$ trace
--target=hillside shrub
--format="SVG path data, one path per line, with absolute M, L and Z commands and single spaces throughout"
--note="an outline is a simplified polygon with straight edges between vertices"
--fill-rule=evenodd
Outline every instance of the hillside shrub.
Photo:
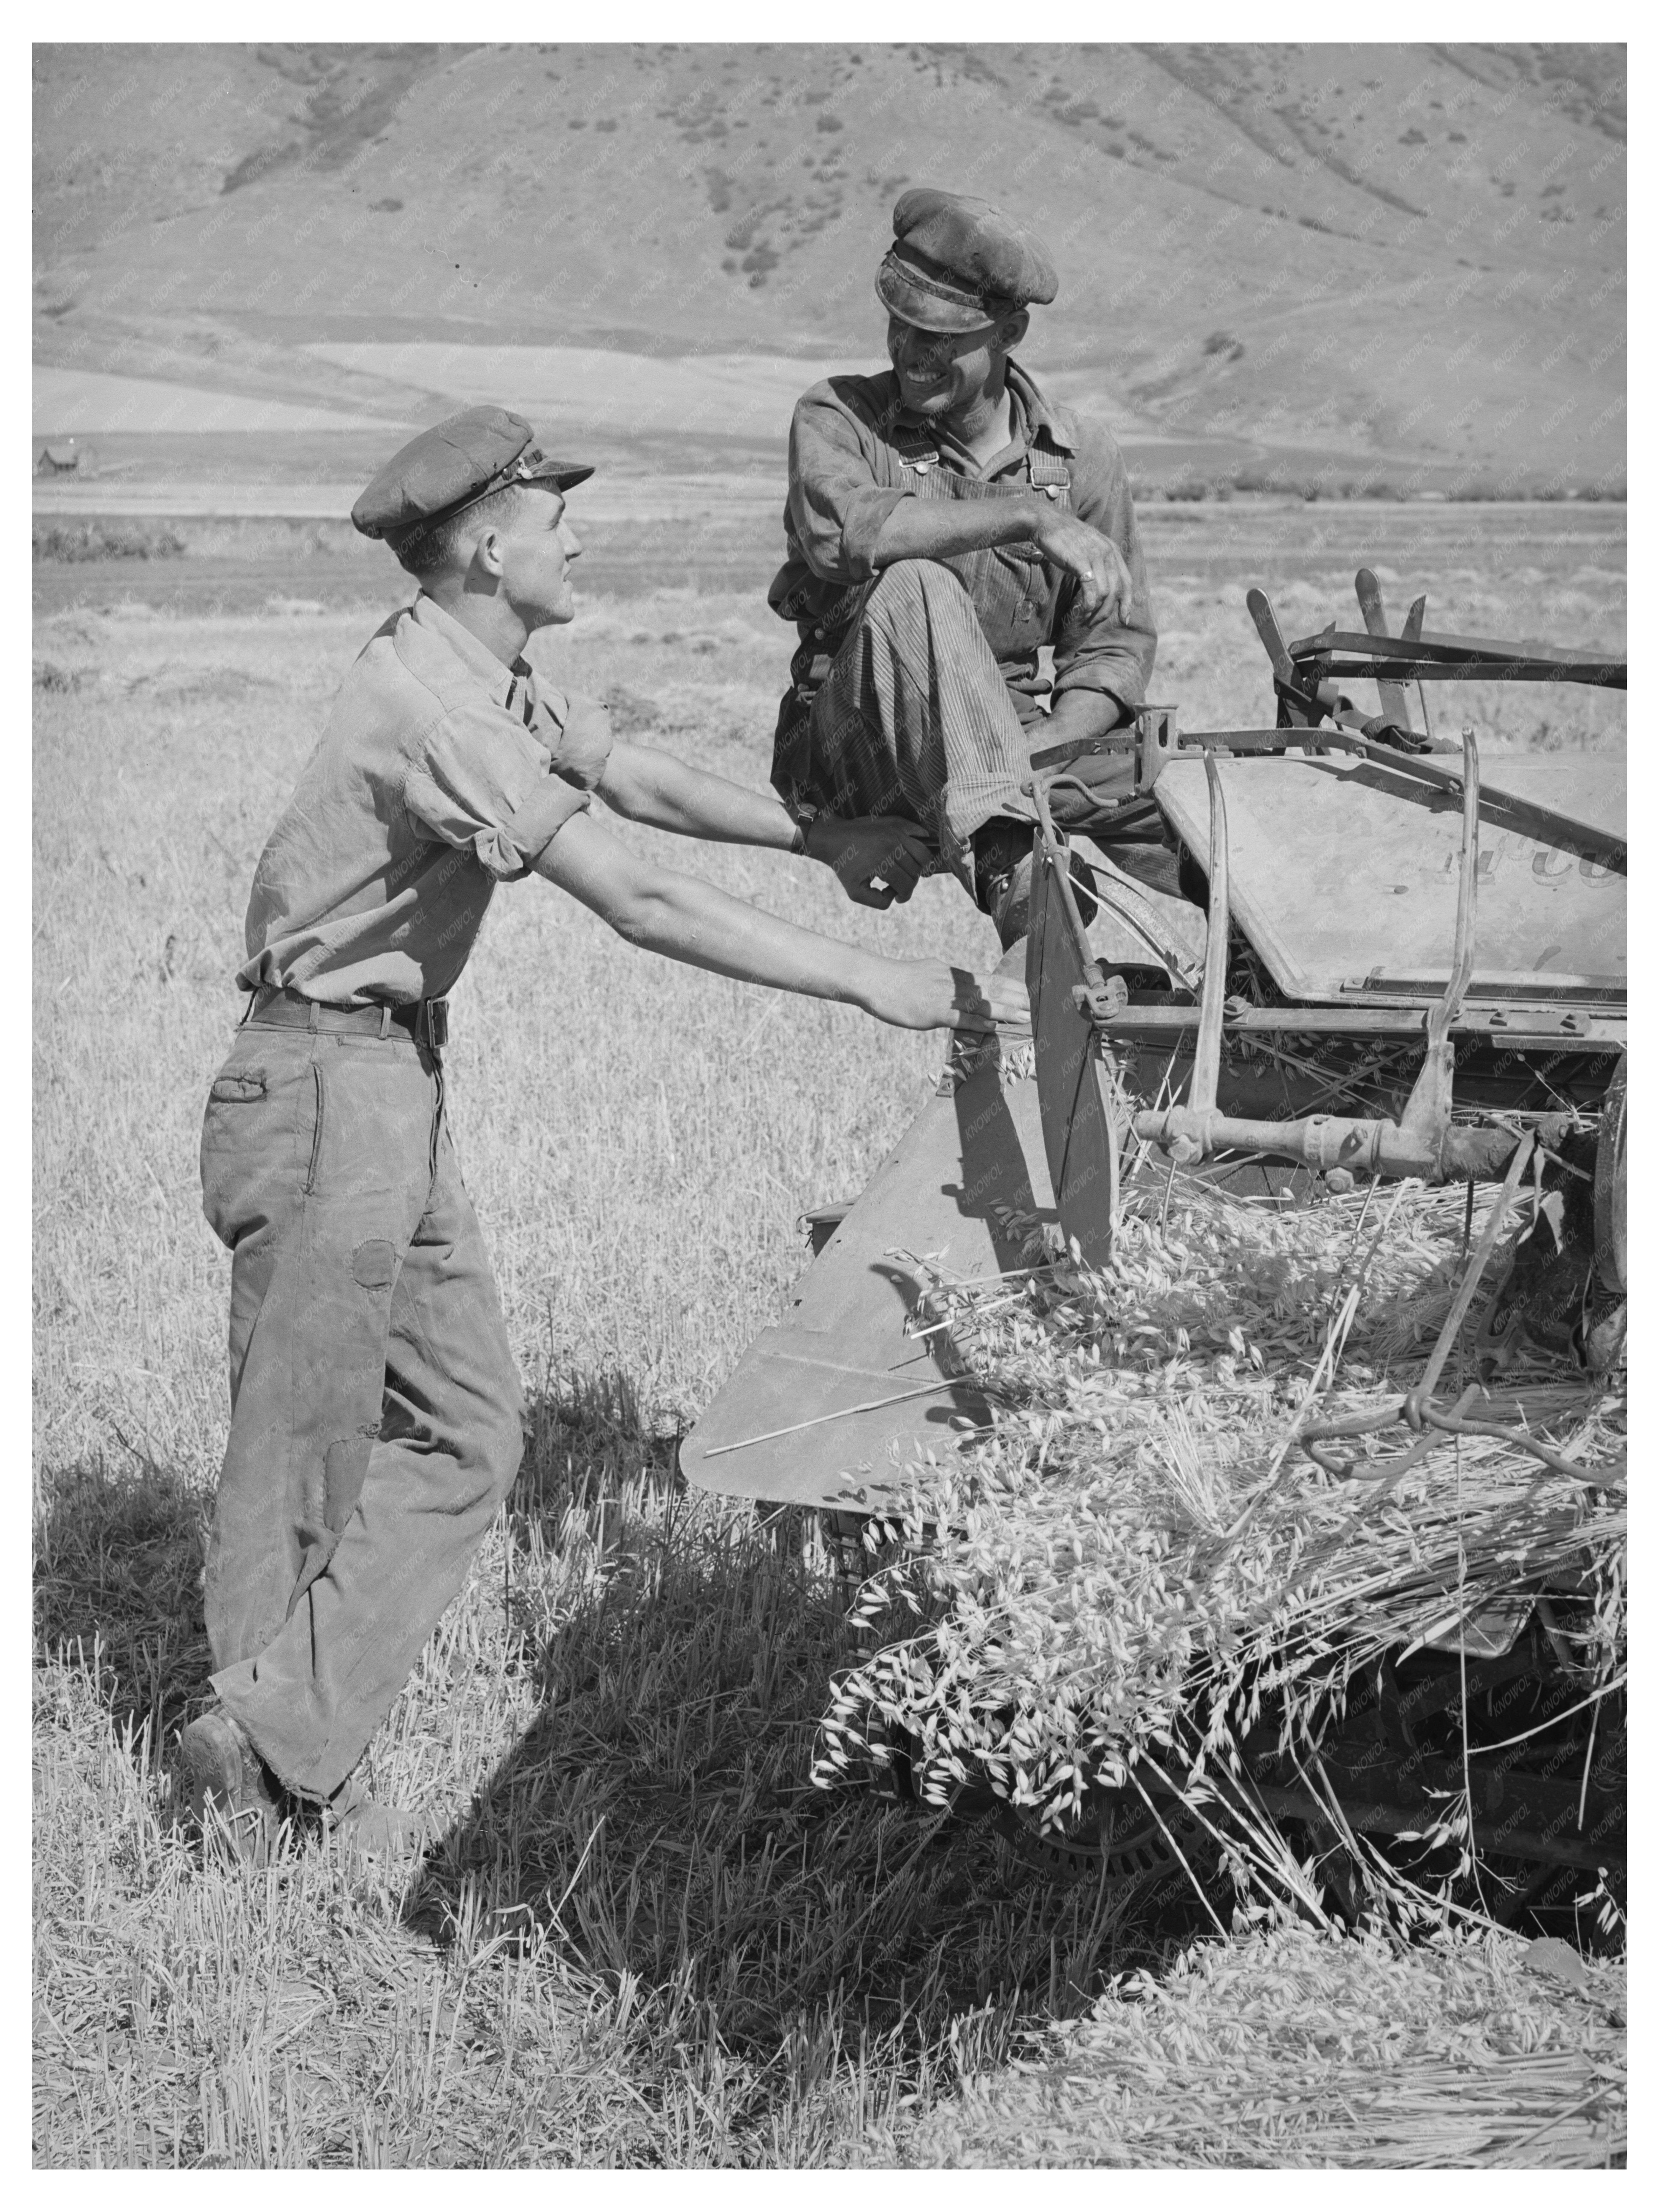
M 32 531 L 32 555 L 34 562 L 74 562 L 115 558 L 157 559 L 179 557 L 186 551 L 183 539 L 168 525 L 149 522 L 112 522 L 94 520 L 79 524 L 34 523 Z

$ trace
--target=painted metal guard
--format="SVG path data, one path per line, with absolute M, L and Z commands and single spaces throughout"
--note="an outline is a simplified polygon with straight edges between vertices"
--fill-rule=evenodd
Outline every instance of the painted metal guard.
M 1288 998 L 1338 1003 L 1396 985 L 1407 993 L 1443 990 L 1449 975 L 1462 834 L 1462 801 L 1375 763 L 1288 756 L 1218 763 L 1230 821 L 1233 918 Z M 1483 823 L 1480 921 L 1469 995 L 1522 994 L 1528 988 L 1623 996 L 1626 980 L 1626 878 L 1585 851 Z M 1559 796 L 1623 834 L 1623 763 L 1593 758 L 1509 758 L 1492 772 L 1492 781 L 1549 801 Z M 1157 799 L 1184 844 L 1201 860 L 1209 849 L 1210 810 L 1202 761 L 1175 758 L 1162 770 Z
M 989 1407 L 971 1378 L 950 1374 L 944 1332 L 921 1337 L 908 1329 L 925 1285 L 924 1259 L 953 1279 L 988 1278 L 1018 1265 L 1023 1232 L 1006 1221 L 1005 1211 L 1054 1219 L 1030 1044 L 1023 1037 L 993 1049 L 960 1048 L 951 1055 L 961 1076 L 930 1098 L 792 1291 L 785 1316 L 759 1335 L 680 1449 L 686 1479 L 704 1489 L 763 1500 L 869 1513 L 902 1498 L 904 1463 L 951 1450 L 965 1426 L 985 1423 Z

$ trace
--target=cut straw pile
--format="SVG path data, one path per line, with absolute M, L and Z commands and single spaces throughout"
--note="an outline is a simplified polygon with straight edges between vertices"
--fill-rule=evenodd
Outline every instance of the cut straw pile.
M 1050 2030 L 1035 2058 L 973 2081 L 892 2143 L 893 2159 L 911 2166 L 1130 2166 L 1583 2167 L 1623 2162 L 1628 2110 L 1623 1965 L 1579 1961 L 1561 1945 L 1528 1945 L 1512 1936 L 1449 1937 L 1402 1950 L 1377 1939 L 1279 1926 L 1232 1942 L 1195 1945 L 1162 1980 L 1144 1974 L 1118 1979 L 1085 2021 Z M 1548 1955 L 1565 1953 L 1565 1972 Z
M 1624 1495 L 1552 1470 L 1504 1437 L 1437 1437 L 1402 1468 L 1403 1426 L 1357 1441 L 1350 1480 L 1322 1473 L 1292 1441 L 1298 1426 L 1397 1404 L 1418 1378 L 1472 1249 L 1462 1191 L 1381 1186 L 1305 1209 L 1241 1200 L 1184 1177 L 1128 1200 L 1110 1267 L 1100 1276 L 1054 1264 L 979 1285 L 937 1281 L 930 1303 L 997 1407 L 990 1431 L 945 1460 L 918 1468 L 903 1519 L 871 1534 L 896 1545 L 860 1597 L 878 1648 L 837 1686 L 815 1771 L 827 1784 L 882 1763 L 896 1731 L 917 1748 L 924 1793 L 936 1802 L 972 1780 L 1053 1826 L 1077 1818 L 1091 1783 L 1137 1791 L 1156 1776 L 1191 1808 L 1241 1887 L 1308 1905 L 1314 1895 L 1272 1827 L 1224 1818 L 1215 1786 L 1237 1770 L 1237 1743 L 1266 1714 L 1287 1748 L 1312 1747 L 1354 1674 L 1384 1652 L 1406 1650 L 1545 1577 L 1573 1591 L 1570 1660 L 1594 1698 L 1623 1679 L 1626 1636 Z M 1591 1387 L 1542 1364 L 1510 1369 L 1502 1389 L 1532 1393 L 1536 1431 L 1586 1468 L 1611 1468 L 1622 1451 L 1623 1385 Z M 1364 1878 L 1402 1894 L 1376 1851 L 1354 1838 Z M 1472 1379 L 1455 1354 L 1440 1388 L 1444 1401 Z

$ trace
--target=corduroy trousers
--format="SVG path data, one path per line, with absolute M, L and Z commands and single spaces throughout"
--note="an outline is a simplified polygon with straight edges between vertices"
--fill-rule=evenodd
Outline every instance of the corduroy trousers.
M 934 561 L 895 562 L 875 577 L 793 741 L 787 778 L 838 816 L 896 814 L 920 822 L 933 833 L 943 861 L 973 893 L 972 834 L 993 816 L 1034 821 L 1033 805 L 1018 787 L 1030 774 L 1028 738 L 968 591 L 950 568 Z

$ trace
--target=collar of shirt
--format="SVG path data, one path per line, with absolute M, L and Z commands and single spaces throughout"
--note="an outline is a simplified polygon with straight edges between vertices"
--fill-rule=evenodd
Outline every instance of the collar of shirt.
M 523 718 L 528 725 L 536 697 L 534 672 L 521 654 L 510 665 L 501 663 L 495 653 L 422 591 L 410 609 L 410 618 L 426 630 L 440 637 L 485 688 L 492 702 L 510 713 L 523 702 Z
M 1074 443 L 1037 386 L 1011 357 L 1007 364 L 1006 381 L 1010 404 L 1010 442 L 982 463 L 938 422 L 902 406 L 896 419 L 930 435 L 939 448 L 941 459 L 957 472 L 988 481 L 1024 464 L 1029 447 L 1040 441 L 1055 450 L 1070 455 L 1074 450 Z

